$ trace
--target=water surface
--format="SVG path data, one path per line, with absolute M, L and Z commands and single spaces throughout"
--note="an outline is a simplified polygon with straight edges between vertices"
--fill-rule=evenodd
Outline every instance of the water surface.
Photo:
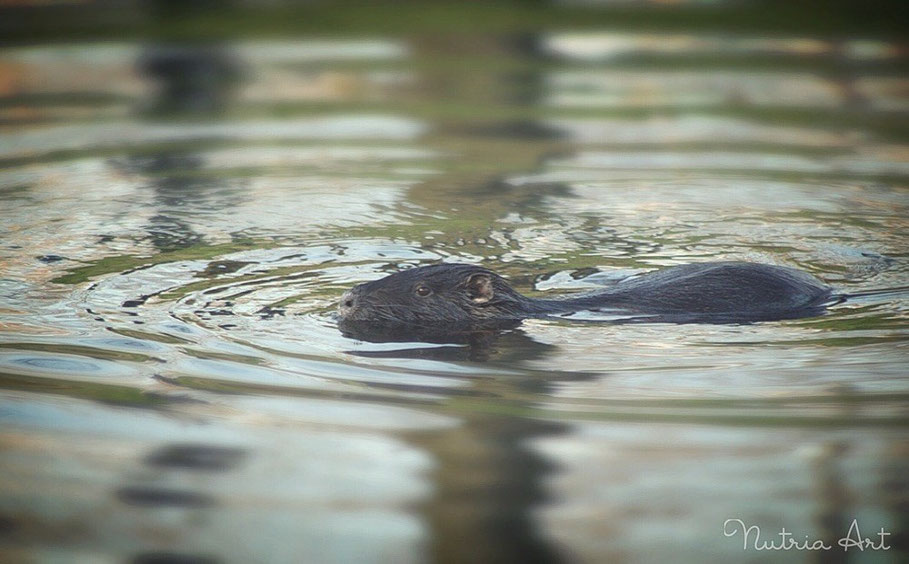
M 0 269 L 0 553 L 5 561 L 292 562 L 542 561 L 693 562 L 764 557 L 722 534 L 727 518 L 836 544 L 855 518 L 868 536 L 883 528 L 892 534 L 890 552 L 837 554 L 854 561 L 896 561 L 906 556 L 906 497 L 909 493 L 907 292 L 848 300 L 818 318 L 747 325 L 613 325 L 580 320 L 539 320 L 465 344 L 374 343 L 342 337 L 333 312 L 344 289 L 402 268 L 441 261 L 472 262 L 497 270 L 530 295 L 595 289 L 635 273 L 691 262 L 744 259 L 801 268 L 847 293 L 909 285 L 909 156 L 904 48 L 886 40 L 671 33 L 561 32 L 525 37 L 251 40 L 192 47 L 118 42 L 35 45 L 0 49 Z M 814 556 L 791 550 L 772 557 L 801 563 Z

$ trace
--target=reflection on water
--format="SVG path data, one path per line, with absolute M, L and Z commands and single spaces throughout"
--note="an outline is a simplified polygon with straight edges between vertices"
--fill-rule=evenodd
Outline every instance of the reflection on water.
M 855 517 L 867 533 L 889 530 L 894 562 L 906 555 L 906 292 L 850 299 L 818 318 L 748 325 L 599 325 L 577 320 L 538 320 L 459 335 L 404 335 L 339 327 L 333 310 L 344 289 L 407 266 L 444 260 L 484 264 L 532 295 L 596 289 L 636 272 L 701 260 L 749 260 L 800 267 L 846 292 L 907 285 L 907 177 L 905 47 L 871 38 L 578 31 L 455 35 L 412 33 L 389 39 L 255 39 L 207 44 L 150 41 L 11 46 L 0 49 L 0 491 L 0 559 L 5 561 L 286 562 L 730 561 L 743 558 L 741 540 L 722 536 L 726 518 L 835 544 Z M 815 557 L 791 551 L 773 555 L 798 563 Z

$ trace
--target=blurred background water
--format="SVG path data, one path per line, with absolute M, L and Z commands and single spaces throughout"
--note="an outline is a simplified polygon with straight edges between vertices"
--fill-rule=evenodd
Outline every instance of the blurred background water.
M 484 264 L 532 295 L 594 289 L 635 272 L 702 260 L 749 260 L 798 267 L 847 292 L 909 285 L 909 80 L 902 3 L 656 2 L 395 3 L 108 0 L 4 3 L 0 13 L 0 556 L 2 562 L 625 562 L 782 561 L 899 562 L 908 555 L 909 467 L 906 292 L 847 301 L 820 318 L 749 325 L 612 325 L 542 320 L 462 344 L 372 343 L 342 337 L 332 313 L 344 289 L 404 267 L 443 260 Z M 761 552 L 723 534 L 725 520 L 757 525 L 769 542 L 784 528 L 798 541 L 821 538 L 836 550 Z M 835 544 L 855 518 L 866 538 L 887 530 L 890 550 L 843 551 Z

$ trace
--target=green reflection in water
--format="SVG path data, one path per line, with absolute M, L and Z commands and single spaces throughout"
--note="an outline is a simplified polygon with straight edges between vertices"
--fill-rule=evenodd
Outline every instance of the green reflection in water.
M 174 251 L 162 252 L 151 256 L 143 257 L 132 255 L 125 255 L 110 257 L 106 257 L 92 263 L 70 269 L 68 274 L 55 278 L 50 282 L 62 284 L 79 284 L 87 281 L 97 276 L 114 273 L 125 273 L 136 269 L 164 263 L 192 260 L 204 260 L 235 252 L 252 249 L 263 249 L 275 246 L 274 242 L 245 239 L 235 241 L 228 244 L 210 245 L 198 245 L 179 249 Z
M 160 408 L 168 404 L 187 400 L 180 398 L 170 398 L 164 395 L 149 392 L 126 386 L 114 385 L 37 376 L 30 376 L 5 372 L 0 372 L 0 388 L 11 390 L 16 390 L 65 396 L 73 398 L 90 400 L 113 404 L 147 408 Z

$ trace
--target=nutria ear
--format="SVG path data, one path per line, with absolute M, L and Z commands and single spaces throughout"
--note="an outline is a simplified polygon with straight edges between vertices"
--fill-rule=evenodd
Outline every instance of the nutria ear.
M 466 286 L 468 297 L 475 303 L 481 304 L 489 302 L 494 297 L 494 290 L 492 280 L 490 274 L 481 273 L 470 275 L 467 281 Z

